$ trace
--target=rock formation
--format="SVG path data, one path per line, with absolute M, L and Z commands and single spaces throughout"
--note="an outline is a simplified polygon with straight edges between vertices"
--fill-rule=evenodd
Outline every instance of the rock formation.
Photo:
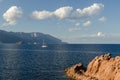
M 70 78 L 72 80 L 120 80 L 120 56 L 116 56 L 115 58 L 111 58 L 110 54 L 106 54 L 104 55 L 98 56 L 93 59 L 88 65 L 87 69 L 84 68 L 82 64 L 77 64 L 69 68 L 65 69 L 65 72 L 68 78 Z

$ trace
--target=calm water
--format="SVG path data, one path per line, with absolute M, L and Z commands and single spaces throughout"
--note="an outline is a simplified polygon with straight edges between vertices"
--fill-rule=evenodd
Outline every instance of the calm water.
M 73 65 L 81 62 L 82 63 L 86 66 L 90 60 L 92 60 L 95 56 L 100 55 L 107 53 L 111 53 L 113 57 L 119 55 L 120 57 L 120 46 L 119 44 L 113 45 L 114 44 L 110 45 L 86 45 L 88 44 L 82 45 L 84 44 L 78 45 L 73 44 L 65 45 L 48 45 L 48 47 L 43 49 L 42 47 L 41 49 L 41 45 L 23 45 L 5 44 L 0 44 L 0 80 L 69 80 L 65 77 L 64 70 L 64 69 Z

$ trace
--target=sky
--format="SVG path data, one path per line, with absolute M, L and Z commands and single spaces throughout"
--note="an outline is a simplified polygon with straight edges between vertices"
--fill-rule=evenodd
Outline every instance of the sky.
M 120 44 L 120 10 L 119 6 L 120 0 L 0 0 L 0 30 L 10 31 L 17 32 L 40 32 L 42 33 L 51 35 L 62 40 L 62 41 L 74 44 Z

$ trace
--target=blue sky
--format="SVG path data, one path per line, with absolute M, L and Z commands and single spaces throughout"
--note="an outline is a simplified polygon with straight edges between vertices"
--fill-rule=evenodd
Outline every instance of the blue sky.
M 18 32 L 39 32 L 52 35 L 66 42 L 73 43 L 79 43 L 77 44 L 86 43 L 112 43 L 120 43 L 120 7 L 119 9 L 120 5 L 119 6 L 120 1 L 118 0 L 114 1 L 112 0 L 106 1 L 108 0 L 0 0 L 0 29 L 2 30 Z

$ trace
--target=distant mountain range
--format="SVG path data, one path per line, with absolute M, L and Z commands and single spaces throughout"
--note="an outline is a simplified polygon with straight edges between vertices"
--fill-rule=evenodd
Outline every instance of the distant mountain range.
M 24 44 L 42 44 L 43 40 L 44 40 L 46 44 L 62 44 L 65 43 L 61 41 L 61 40 L 54 37 L 50 35 L 37 32 L 28 33 L 20 32 L 9 32 L 1 30 L 0 31 L 0 43 L 9 43 Z

